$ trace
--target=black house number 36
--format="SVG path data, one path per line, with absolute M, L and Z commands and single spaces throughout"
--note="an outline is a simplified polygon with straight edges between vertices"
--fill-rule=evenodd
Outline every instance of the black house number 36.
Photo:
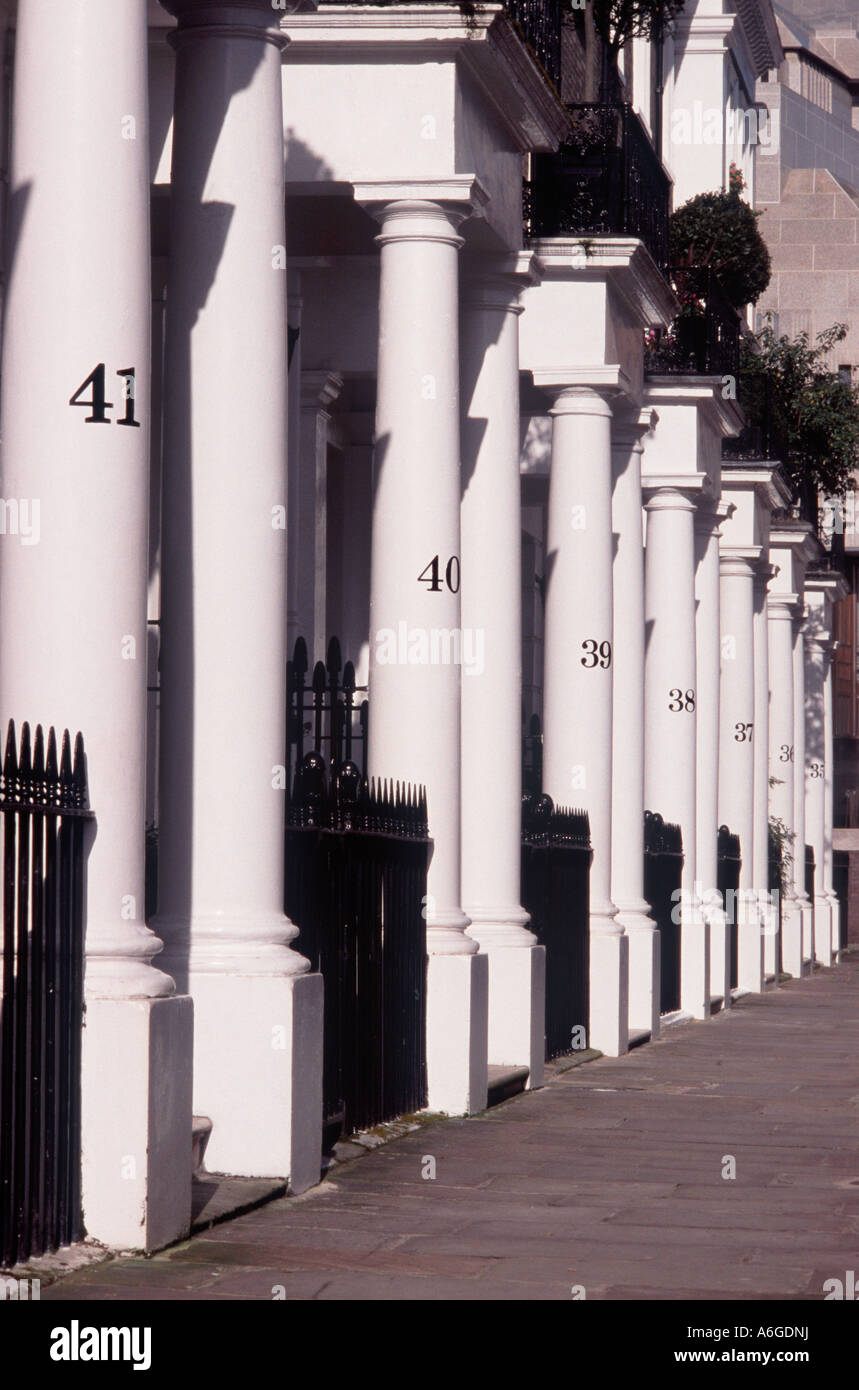
M 84 423 L 111 423 L 106 412 L 114 409 L 114 403 L 106 400 L 105 363 L 100 363 L 81 384 L 69 399 L 69 405 L 90 410 L 90 414 L 85 419 Z M 115 374 L 123 380 L 123 402 L 125 410 L 124 417 L 115 421 L 119 426 L 140 427 L 140 422 L 135 419 L 135 398 L 136 368 L 118 369 Z M 90 395 L 86 396 L 88 390 Z

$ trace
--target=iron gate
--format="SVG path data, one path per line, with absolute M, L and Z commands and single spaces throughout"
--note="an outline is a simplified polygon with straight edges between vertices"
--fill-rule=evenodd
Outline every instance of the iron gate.
M 425 1016 L 426 1012 L 426 929 L 424 911 L 429 845 L 425 793 L 405 786 L 368 785 L 355 764 L 347 763 L 330 776 L 322 754 L 310 751 L 301 762 L 288 808 L 285 850 L 285 911 L 301 931 L 296 947 L 324 977 L 323 1097 L 325 1141 L 330 1146 L 338 1137 L 426 1106 Z
M 644 834 L 644 895 L 650 906 L 650 914 L 660 931 L 660 1009 L 663 1014 L 673 1012 L 680 1008 L 681 949 L 680 898 L 683 858 L 682 835 L 679 825 L 664 822 L 659 814 L 646 811 Z
M 730 947 L 730 969 L 729 978 L 731 990 L 738 988 L 738 944 L 739 884 L 742 861 L 739 836 L 730 832 L 728 826 L 724 825 L 718 828 L 717 871 L 717 887 L 722 896 L 723 907 L 726 913 Z
M 80 1239 L 83 1234 L 80 1187 L 80 1072 L 83 986 L 84 824 L 90 818 L 83 741 L 78 733 L 72 757 L 68 731 L 63 734 L 59 764 L 55 731 L 37 727 L 31 749 L 30 726 L 23 724 L 19 749 L 13 721 L 9 723 L 0 784 L 0 809 L 3 825 L 2 1013 L 0 1017 L 0 1267 L 7 1267 Z
M 583 1027 L 589 1039 L 589 874 L 592 854 L 587 813 L 554 807 L 551 797 L 525 795 L 523 802 L 521 879 L 523 908 L 531 915 L 530 927 L 546 950 L 546 1054 L 547 1060 L 570 1052 L 574 1044 L 574 1029 Z

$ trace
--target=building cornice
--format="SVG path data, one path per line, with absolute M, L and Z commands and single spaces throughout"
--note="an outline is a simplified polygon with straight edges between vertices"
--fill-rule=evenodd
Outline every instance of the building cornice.
M 791 495 L 782 477 L 776 471 L 778 464 L 758 463 L 737 467 L 730 466 L 726 468 L 723 463 L 721 473 L 722 487 L 732 490 L 753 489 L 759 497 L 772 511 L 788 505 Z
M 498 4 L 488 4 L 465 16 L 457 5 L 432 4 L 359 8 L 343 5 L 328 5 L 321 11 L 283 17 L 279 27 L 290 40 L 286 63 L 350 60 L 355 63 L 394 58 L 401 62 L 425 60 L 457 62 L 475 79 L 499 120 L 512 135 L 520 152 L 555 151 L 569 129 L 569 117 L 558 95 L 529 54 L 504 8 Z
M 679 305 L 671 288 L 642 242 L 637 239 L 604 237 L 596 240 L 586 237 L 561 237 L 533 239 L 528 246 L 535 256 L 542 281 L 579 279 L 603 281 L 621 296 L 643 328 L 668 326 L 678 311 Z

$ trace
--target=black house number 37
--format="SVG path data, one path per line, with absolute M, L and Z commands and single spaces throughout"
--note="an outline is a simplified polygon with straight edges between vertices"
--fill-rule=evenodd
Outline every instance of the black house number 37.
M 106 400 L 105 363 L 100 363 L 81 384 L 69 399 L 69 405 L 87 409 L 91 412 L 85 419 L 85 423 L 111 423 L 107 412 L 114 409 L 114 403 Z M 140 422 L 135 419 L 135 400 L 136 368 L 117 369 L 115 375 L 123 380 L 122 390 L 124 409 L 124 417 L 116 420 L 115 424 L 131 427 L 140 427 Z

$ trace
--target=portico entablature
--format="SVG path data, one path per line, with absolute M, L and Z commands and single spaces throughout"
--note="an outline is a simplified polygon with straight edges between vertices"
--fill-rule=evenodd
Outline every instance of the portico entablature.
M 521 159 L 524 152 L 554 150 L 568 128 L 569 118 L 500 5 L 485 5 L 465 16 L 457 4 L 373 7 L 327 6 L 321 11 L 283 17 L 280 30 L 289 40 L 283 75 L 286 119 L 286 178 L 290 193 L 316 195 L 340 187 L 402 177 L 407 169 L 418 180 L 477 174 L 487 189 L 488 204 L 474 213 L 487 223 L 500 243 L 511 248 L 521 245 Z
M 721 486 L 723 499 L 733 504 L 732 514 L 722 533 L 730 544 L 756 547 L 763 552 L 769 546 L 770 520 L 773 510 L 786 505 L 790 499 L 790 493 L 783 479 L 774 471 L 776 466 L 762 463 L 721 468 Z
M 648 477 L 654 474 L 674 475 L 690 472 L 690 462 L 695 471 L 708 478 L 708 493 L 717 498 L 720 490 L 721 439 L 741 428 L 743 417 L 736 401 L 723 399 L 719 379 L 665 376 L 647 378 L 644 391 L 644 405 L 657 409 L 659 424 L 646 438 L 644 470 Z
M 643 384 L 643 328 L 668 324 L 676 311 L 675 297 L 642 244 L 631 238 L 612 238 L 588 243 L 570 237 L 534 240 L 531 246 L 540 280 L 523 292 L 520 337 L 520 369 L 556 378 L 562 375 L 573 385 L 572 373 L 584 374 L 600 390 L 599 376 L 606 370 L 620 372 L 625 384 L 621 387 L 639 402 Z

